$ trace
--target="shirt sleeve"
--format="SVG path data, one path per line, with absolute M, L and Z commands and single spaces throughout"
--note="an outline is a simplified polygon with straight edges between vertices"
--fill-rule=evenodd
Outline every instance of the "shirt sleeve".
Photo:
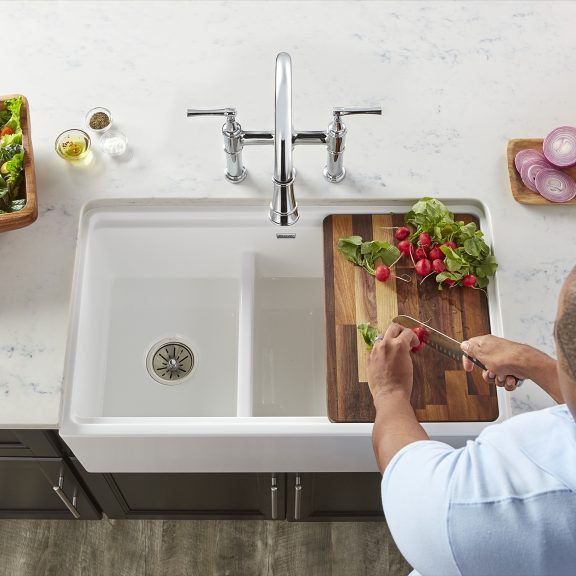
M 385 471 L 382 482 L 382 499 L 385 516 L 391 532 L 398 547 L 406 559 L 416 571 L 425 576 L 448 576 L 460 574 L 453 557 L 448 536 L 448 514 L 450 494 L 450 485 L 454 470 L 462 451 L 442 442 L 428 440 L 415 442 L 406 446 L 397 453 L 390 462 Z M 435 571 L 430 573 L 430 567 Z

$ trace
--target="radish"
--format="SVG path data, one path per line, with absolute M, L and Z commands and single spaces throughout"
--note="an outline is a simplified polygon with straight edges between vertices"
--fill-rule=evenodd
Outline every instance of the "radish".
M 407 240 L 403 240 L 398 243 L 397 247 L 400 251 L 400 252 L 406 256 L 408 256 L 412 253 L 414 249 L 412 244 Z
M 431 239 L 428 233 L 424 232 L 419 235 L 418 242 L 419 245 L 424 248 L 429 248 L 431 244 Z
M 400 241 L 405 239 L 409 236 L 411 232 L 409 228 L 407 227 L 401 227 L 396 230 L 395 234 L 395 238 Z
M 441 259 L 434 259 L 432 262 L 432 268 L 436 273 L 440 273 L 446 271 L 446 267 L 444 263 Z
M 387 281 L 390 276 L 391 272 L 389 267 L 385 265 L 381 265 L 376 268 L 375 272 L 375 276 L 378 281 L 383 282 Z
M 420 247 L 414 251 L 414 256 L 417 260 L 421 260 L 427 258 L 428 256 L 424 248 Z
M 434 245 L 429 252 L 428 256 L 431 260 L 435 260 L 438 259 L 442 260 L 445 258 L 445 254 L 441 251 L 438 245 Z
M 418 352 L 424 345 L 428 340 L 429 334 L 425 327 L 421 326 L 418 326 L 412 329 L 418 338 L 419 344 L 411 348 L 411 352 Z
M 450 287 L 454 287 L 452 286 L 456 285 L 456 281 L 452 279 L 448 278 L 447 277 L 444 281 L 444 283 L 448 285 Z
M 468 274 L 464 276 L 462 280 L 462 284 L 466 287 L 471 287 L 475 285 L 477 280 L 475 276 L 471 274 Z
M 452 241 L 448 241 L 443 244 L 443 245 L 449 247 L 453 249 L 456 249 L 457 247 L 456 243 L 455 243 Z
M 427 276 L 432 270 L 432 265 L 429 259 L 425 258 L 417 261 L 415 267 L 416 272 L 421 276 Z

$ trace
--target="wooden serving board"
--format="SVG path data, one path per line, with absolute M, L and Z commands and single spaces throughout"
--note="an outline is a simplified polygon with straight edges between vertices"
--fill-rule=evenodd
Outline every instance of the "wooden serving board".
M 473 336 L 490 333 L 490 326 L 487 297 L 483 291 L 463 287 L 448 288 L 438 291 L 433 275 L 420 285 L 421 277 L 416 274 L 411 259 L 403 257 L 393 268 L 394 275 L 409 274 L 412 278 L 409 283 L 397 280 L 393 274 L 386 283 L 377 282 L 367 271 L 347 260 L 337 248 L 338 240 L 343 236 L 359 235 L 366 241 L 375 239 L 393 241 L 393 230 L 383 228 L 404 225 L 404 216 L 400 214 L 382 215 L 329 215 L 324 220 L 324 253 L 327 351 L 327 383 L 328 417 L 335 422 L 373 422 L 375 415 L 371 394 L 368 386 L 365 367 L 369 351 L 357 329 L 359 323 L 370 323 L 384 332 L 396 314 L 405 314 L 418 319 L 460 341 Z M 494 421 L 498 416 L 496 388 L 485 383 L 478 367 L 471 373 L 465 373 L 460 363 L 424 346 L 423 350 L 413 354 L 414 372 L 414 385 L 411 401 L 419 420 L 425 422 L 456 421 Z M 469 215 L 457 214 L 455 218 L 468 222 L 475 219 Z
M 516 201 L 527 204 L 538 205 L 553 205 L 576 204 L 576 197 L 569 201 L 560 203 L 549 201 L 538 193 L 531 190 L 523 183 L 520 175 L 516 169 L 514 161 L 517 153 L 524 149 L 535 149 L 542 154 L 543 139 L 515 139 L 509 141 L 507 151 L 508 169 L 512 194 Z M 561 170 L 576 180 L 576 166 L 565 169 Z

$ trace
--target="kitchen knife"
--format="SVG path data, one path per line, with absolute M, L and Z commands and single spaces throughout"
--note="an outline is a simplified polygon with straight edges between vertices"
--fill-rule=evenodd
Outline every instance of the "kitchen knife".
M 394 322 L 411 329 L 419 326 L 424 328 L 428 334 L 427 345 L 445 355 L 458 361 L 464 356 L 476 365 L 485 370 L 487 370 L 486 366 L 480 361 L 462 351 L 460 342 L 433 328 L 407 315 L 399 315 L 392 320 Z M 514 377 L 516 382 L 516 387 L 519 387 L 524 381 Z

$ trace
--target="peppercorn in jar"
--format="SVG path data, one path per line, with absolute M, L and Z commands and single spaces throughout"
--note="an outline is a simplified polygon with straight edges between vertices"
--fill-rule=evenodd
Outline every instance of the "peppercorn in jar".
M 99 107 L 101 108 L 95 108 L 89 111 L 86 115 L 86 123 L 89 129 L 95 132 L 99 132 L 99 133 L 107 131 L 111 127 L 112 123 L 112 117 L 110 112 L 108 109 Z

